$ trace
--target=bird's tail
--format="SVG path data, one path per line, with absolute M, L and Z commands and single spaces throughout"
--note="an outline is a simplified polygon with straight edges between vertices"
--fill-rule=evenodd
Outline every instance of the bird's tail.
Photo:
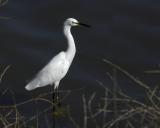
M 34 80 L 32 81 L 25 86 L 25 89 L 29 91 L 33 90 L 39 87 L 39 83 L 36 81 Z

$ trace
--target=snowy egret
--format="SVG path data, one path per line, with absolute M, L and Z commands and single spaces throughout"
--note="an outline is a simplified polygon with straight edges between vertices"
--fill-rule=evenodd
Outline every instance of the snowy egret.
M 81 26 L 90 27 L 89 25 L 78 22 L 77 20 L 72 18 L 67 18 L 69 19 L 66 19 L 63 26 L 63 30 L 64 36 L 65 36 L 68 43 L 68 47 L 66 51 L 63 51 L 61 52 L 57 55 L 53 57 L 50 61 L 35 77 L 32 81 L 25 86 L 25 89 L 29 91 L 32 90 L 37 89 L 35 88 L 42 87 L 48 85 L 54 85 L 54 93 L 59 91 L 58 90 L 58 87 L 61 80 L 66 74 L 67 73 L 70 66 L 72 62 L 76 52 L 76 49 L 74 39 L 71 33 L 71 27 L 76 26 Z M 58 93 L 57 94 L 56 98 L 58 98 Z

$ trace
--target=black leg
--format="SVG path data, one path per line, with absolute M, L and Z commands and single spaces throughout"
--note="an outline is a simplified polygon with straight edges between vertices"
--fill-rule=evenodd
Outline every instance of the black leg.
M 59 98 L 59 93 L 58 88 L 54 88 L 52 96 L 53 102 L 53 110 L 55 110 L 55 106 L 60 107 L 61 106 Z M 52 87 L 52 89 L 53 89 L 53 88 Z
M 54 98 L 56 98 L 56 102 L 60 101 L 59 100 L 58 89 L 59 88 L 56 88 L 56 92 L 54 93 L 56 93 L 56 97 Z
M 54 102 L 56 105 L 57 101 L 57 89 L 54 89 L 53 92 L 53 98 L 52 96 L 53 100 L 53 104 Z
M 55 88 L 54 90 L 53 86 L 51 86 L 52 88 L 52 97 L 53 107 L 52 105 L 53 109 L 53 113 L 55 109 L 55 102 L 56 104 L 55 98 L 56 94 L 55 96 Z
M 52 104 L 53 113 L 54 115 L 55 109 L 55 89 L 53 87 L 55 86 L 51 86 L 52 88 L 52 96 L 53 106 Z M 56 122 L 54 117 L 53 120 L 53 128 L 57 127 L 55 126 L 56 124 L 55 125 Z
M 61 106 L 59 96 L 59 92 L 57 87 L 56 90 L 56 104 L 59 106 Z

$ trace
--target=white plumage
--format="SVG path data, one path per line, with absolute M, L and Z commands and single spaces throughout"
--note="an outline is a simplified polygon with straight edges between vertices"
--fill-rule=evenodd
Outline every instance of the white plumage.
M 82 25 L 88 27 L 90 26 L 85 24 L 79 23 L 76 19 L 70 18 L 69 18 L 64 22 L 63 31 L 64 35 L 66 38 L 68 43 L 68 47 L 66 51 L 63 51 L 61 52 L 50 60 L 50 61 L 35 77 L 32 81 L 25 86 L 25 89 L 30 91 L 31 90 L 48 85 L 54 85 L 54 89 L 57 89 L 59 85 L 61 79 L 64 78 L 64 77 L 68 71 L 69 68 L 75 55 L 76 51 L 76 49 L 73 37 L 70 30 L 71 30 L 71 27 L 74 26 Z
M 66 58 L 65 59 L 65 54 L 66 53 L 62 52 L 57 55 L 43 68 L 36 76 L 25 88 L 28 90 L 32 90 L 36 88 L 45 86 L 50 84 L 51 85 L 55 84 L 54 88 L 58 87 L 59 83 L 59 82 L 66 74 L 69 68 L 70 64 Z

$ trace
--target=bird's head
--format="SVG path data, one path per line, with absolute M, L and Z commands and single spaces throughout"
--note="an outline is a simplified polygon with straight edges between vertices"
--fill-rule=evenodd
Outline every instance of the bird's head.
M 69 18 L 65 20 L 67 21 L 64 22 L 64 25 L 68 25 L 72 27 L 73 26 L 82 26 L 89 27 L 91 26 L 83 23 L 80 23 L 80 22 L 73 18 Z

